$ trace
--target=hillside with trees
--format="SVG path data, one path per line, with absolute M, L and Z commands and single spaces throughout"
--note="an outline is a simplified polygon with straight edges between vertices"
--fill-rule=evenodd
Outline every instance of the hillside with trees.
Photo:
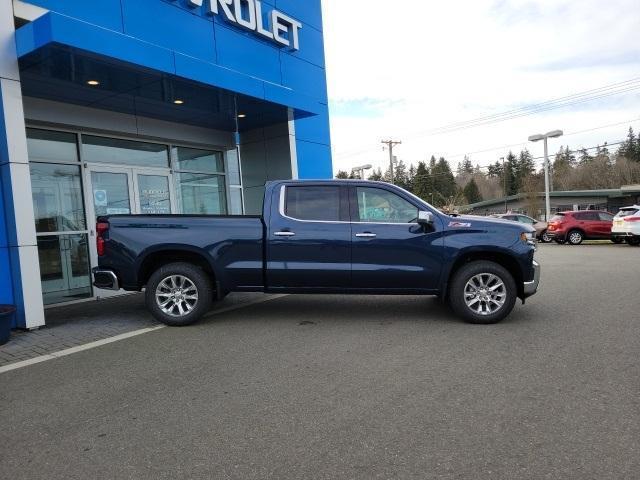
M 544 190 L 543 160 L 534 158 L 528 149 L 516 153 L 510 151 L 503 159 L 484 167 L 474 164 L 467 155 L 457 166 L 455 174 L 446 158 L 432 156 L 428 162 L 420 161 L 415 165 L 399 161 L 394 166 L 394 183 L 404 188 L 437 207 L 451 207 L 455 205 L 464 205 L 515 194 L 523 193 L 535 199 L 536 193 Z M 640 134 L 636 135 L 630 126 L 625 141 L 621 143 L 615 153 L 611 153 L 610 148 L 606 143 L 593 149 L 572 150 L 569 146 L 562 146 L 555 156 L 550 156 L 551 189 L 555 191 L 605 189 L 640 183 Z M 379 167 L 368 176 L 368 180 L 391 182 L 391 174 L 388 168 L 384 172 Z M 339 171 L 336 178 L 354 178 L 346 172 Z

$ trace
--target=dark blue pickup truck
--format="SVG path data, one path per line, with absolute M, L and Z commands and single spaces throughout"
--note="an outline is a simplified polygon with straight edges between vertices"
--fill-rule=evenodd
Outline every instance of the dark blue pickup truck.
M 360 181 L 279 181 L 267 183 L 262 216 L 119 215 L 99 218 L 96 231 L 99 267 L 93 270 L 95 287 L 106 289 L 139 291 L 145 288 L 147 306 L 156 318 L 169 325 L 188 325 L 207 312 L 213 302 L 234 291 L 285 293 L 414 294 L 435 295 L 448 302 L 454 311 L 468 322 L 485 324 L 499 322 L 511 312 L 517 299 L 523 300 L 537 292 L 541 269 L 535 259 L 534 229 L 527 225 L 491 218 L 445 215 L 405 190 L 385 183 Z

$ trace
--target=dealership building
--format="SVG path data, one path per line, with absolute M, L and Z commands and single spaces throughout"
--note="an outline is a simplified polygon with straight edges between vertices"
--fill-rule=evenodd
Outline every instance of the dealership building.
M 276 179 L 303 178 L 332 178 L 332 169 L 320 0 L 163 0 L 0 0 L 0 303 L 17 305 L 16 328 L 35 328 L 44 325 L 46 306 L 106 297 L 111 293 L 91 287 L 90 271 L 97 263 L 94 225 L 98 216 L 117 214 L 258 214 L 261 208 L 265 182 Z

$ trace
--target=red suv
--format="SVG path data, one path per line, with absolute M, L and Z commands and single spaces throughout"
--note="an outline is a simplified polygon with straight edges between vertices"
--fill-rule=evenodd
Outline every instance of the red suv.
M 547 233 L 550 237 L 560 244 L 567 242 L 572 245 L 578 245 L 587 239 L 612 239 L 611 234 L 613 215 L 604 211 L 588 210 L 590 211 L 570 211 L 558 213 L 549 221 Z

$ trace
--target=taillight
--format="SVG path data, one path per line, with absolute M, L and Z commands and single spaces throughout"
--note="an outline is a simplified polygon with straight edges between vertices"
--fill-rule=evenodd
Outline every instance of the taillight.
M 109 223 L 105 222 L 98 222 L 96 225 L 96 244 L 97 252 L 98 256 L 103 256 L 105 253 L 105 245 L 106 245 L 105 241 L 104 236 L 109 229 Z
M 624 221 L 627 222 L 638 222 L 640 221 L 640 217 L 624 217 Z

